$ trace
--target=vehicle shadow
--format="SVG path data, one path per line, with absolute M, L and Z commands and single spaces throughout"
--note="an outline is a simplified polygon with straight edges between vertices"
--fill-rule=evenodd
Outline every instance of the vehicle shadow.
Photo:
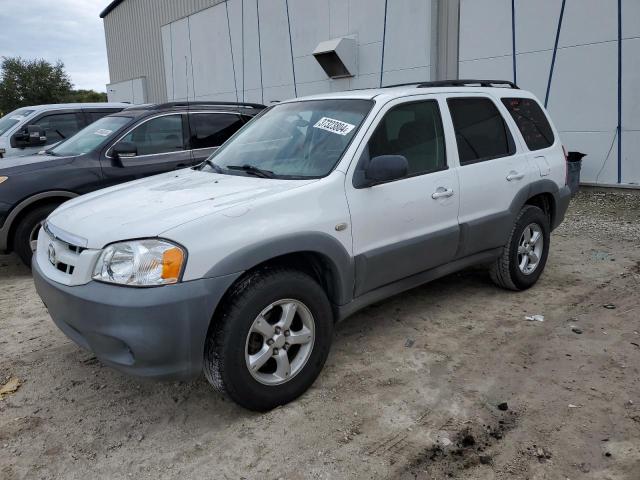
M 23 264 L 17 255 L 13 254 L 0 254 L 0 272 L 2 272 L 2 277 L 8 278 L 11 277 L 18 278 L 31 276 L 31 270 Z

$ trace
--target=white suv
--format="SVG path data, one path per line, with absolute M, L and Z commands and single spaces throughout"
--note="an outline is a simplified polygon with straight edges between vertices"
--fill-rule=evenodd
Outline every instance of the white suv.
M 301 395 L 317 377 L 328 355 L 334 323 L 369 304 L 474 264 L 488 264 L 495 283 L 511 290 L 524 290 L 538 281 L 547 260 L 551 230 L 561 223 L 571 197 L 566 182 L 566 161 L 558 135 L 534 96 L 505 81 L 450 81 L 320 95 L 280 103 L 262 112 L 201 165 L 113 187 L 68 201 L 50 215 L 39 237 L 33 268 L 36 287 L 57 326 L 79 345 L 92 351 L 104 363 L 128 373 L 145 376 L 181 378 L 197 376 L 202 370 L 213 386 L 247 408 L 265 411 Z

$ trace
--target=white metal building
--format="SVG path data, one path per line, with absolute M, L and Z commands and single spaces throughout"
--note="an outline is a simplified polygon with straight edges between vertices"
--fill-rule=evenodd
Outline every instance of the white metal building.
M 582 181 L 603 184 L 640 185 L 640 0 L 115 0 L 103 12 L 111 81 L 107 89 L 110 101 L 153 102 L 168 100 L 233 100 L 265 103 L 322 92 L 449 78 L 511 79 L 523 88 L 533 91 L 549 110 L 568 149 L 588 153 L 583 162 Z

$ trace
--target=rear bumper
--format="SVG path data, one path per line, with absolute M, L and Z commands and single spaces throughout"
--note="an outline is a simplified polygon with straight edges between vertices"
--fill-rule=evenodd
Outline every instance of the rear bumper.
M 32 268 L 36 289 L 46 306 L 54 322 L 69 338 L 82 347 L 93 352 L 100 361 L 127 374 L 148 377 L 186 379 L 199 375 L 201 371 L 206 337 L 209 325 L 216 306 L 227 289 L 240 274 L 192 281 L 163 287 L 149 288 L 132 288 L 93 282 L 80 286 L 66 286 L 46 279 L 34 260 Z
M 568 186 L 564 186 L 554 195 L 555 199 L 555 213 L 553 221 L 552 230 L 559 226 L 563 221 L 571 199 L 571 191 Z

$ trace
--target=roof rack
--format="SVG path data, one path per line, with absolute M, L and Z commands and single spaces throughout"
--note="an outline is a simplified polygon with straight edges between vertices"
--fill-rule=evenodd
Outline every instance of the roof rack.
M 168 102 L 150 105 L 148 109 L 161 109 L 175 107 L 207 106 L 218 107 L 232 107 L 247 108 L 262 109 L 266 108 L 264 105 L 255 103 L 235 102 L 213 101 L 178 101 L 174 102 Z
M 453 80 L 447 80 L 423 82 L 414 82 L 384 86 L 383 88 L 391 88 L 396 87 L 416 85 L 417 88 L 424 88 L 447 87 L 451 86 L 456 87 L 476 86 L 487 87 L 505 87 L 515 89 L 519 89 L 519 87 L 513 82 L 506 80 L 467 79 L 455 79 Z

